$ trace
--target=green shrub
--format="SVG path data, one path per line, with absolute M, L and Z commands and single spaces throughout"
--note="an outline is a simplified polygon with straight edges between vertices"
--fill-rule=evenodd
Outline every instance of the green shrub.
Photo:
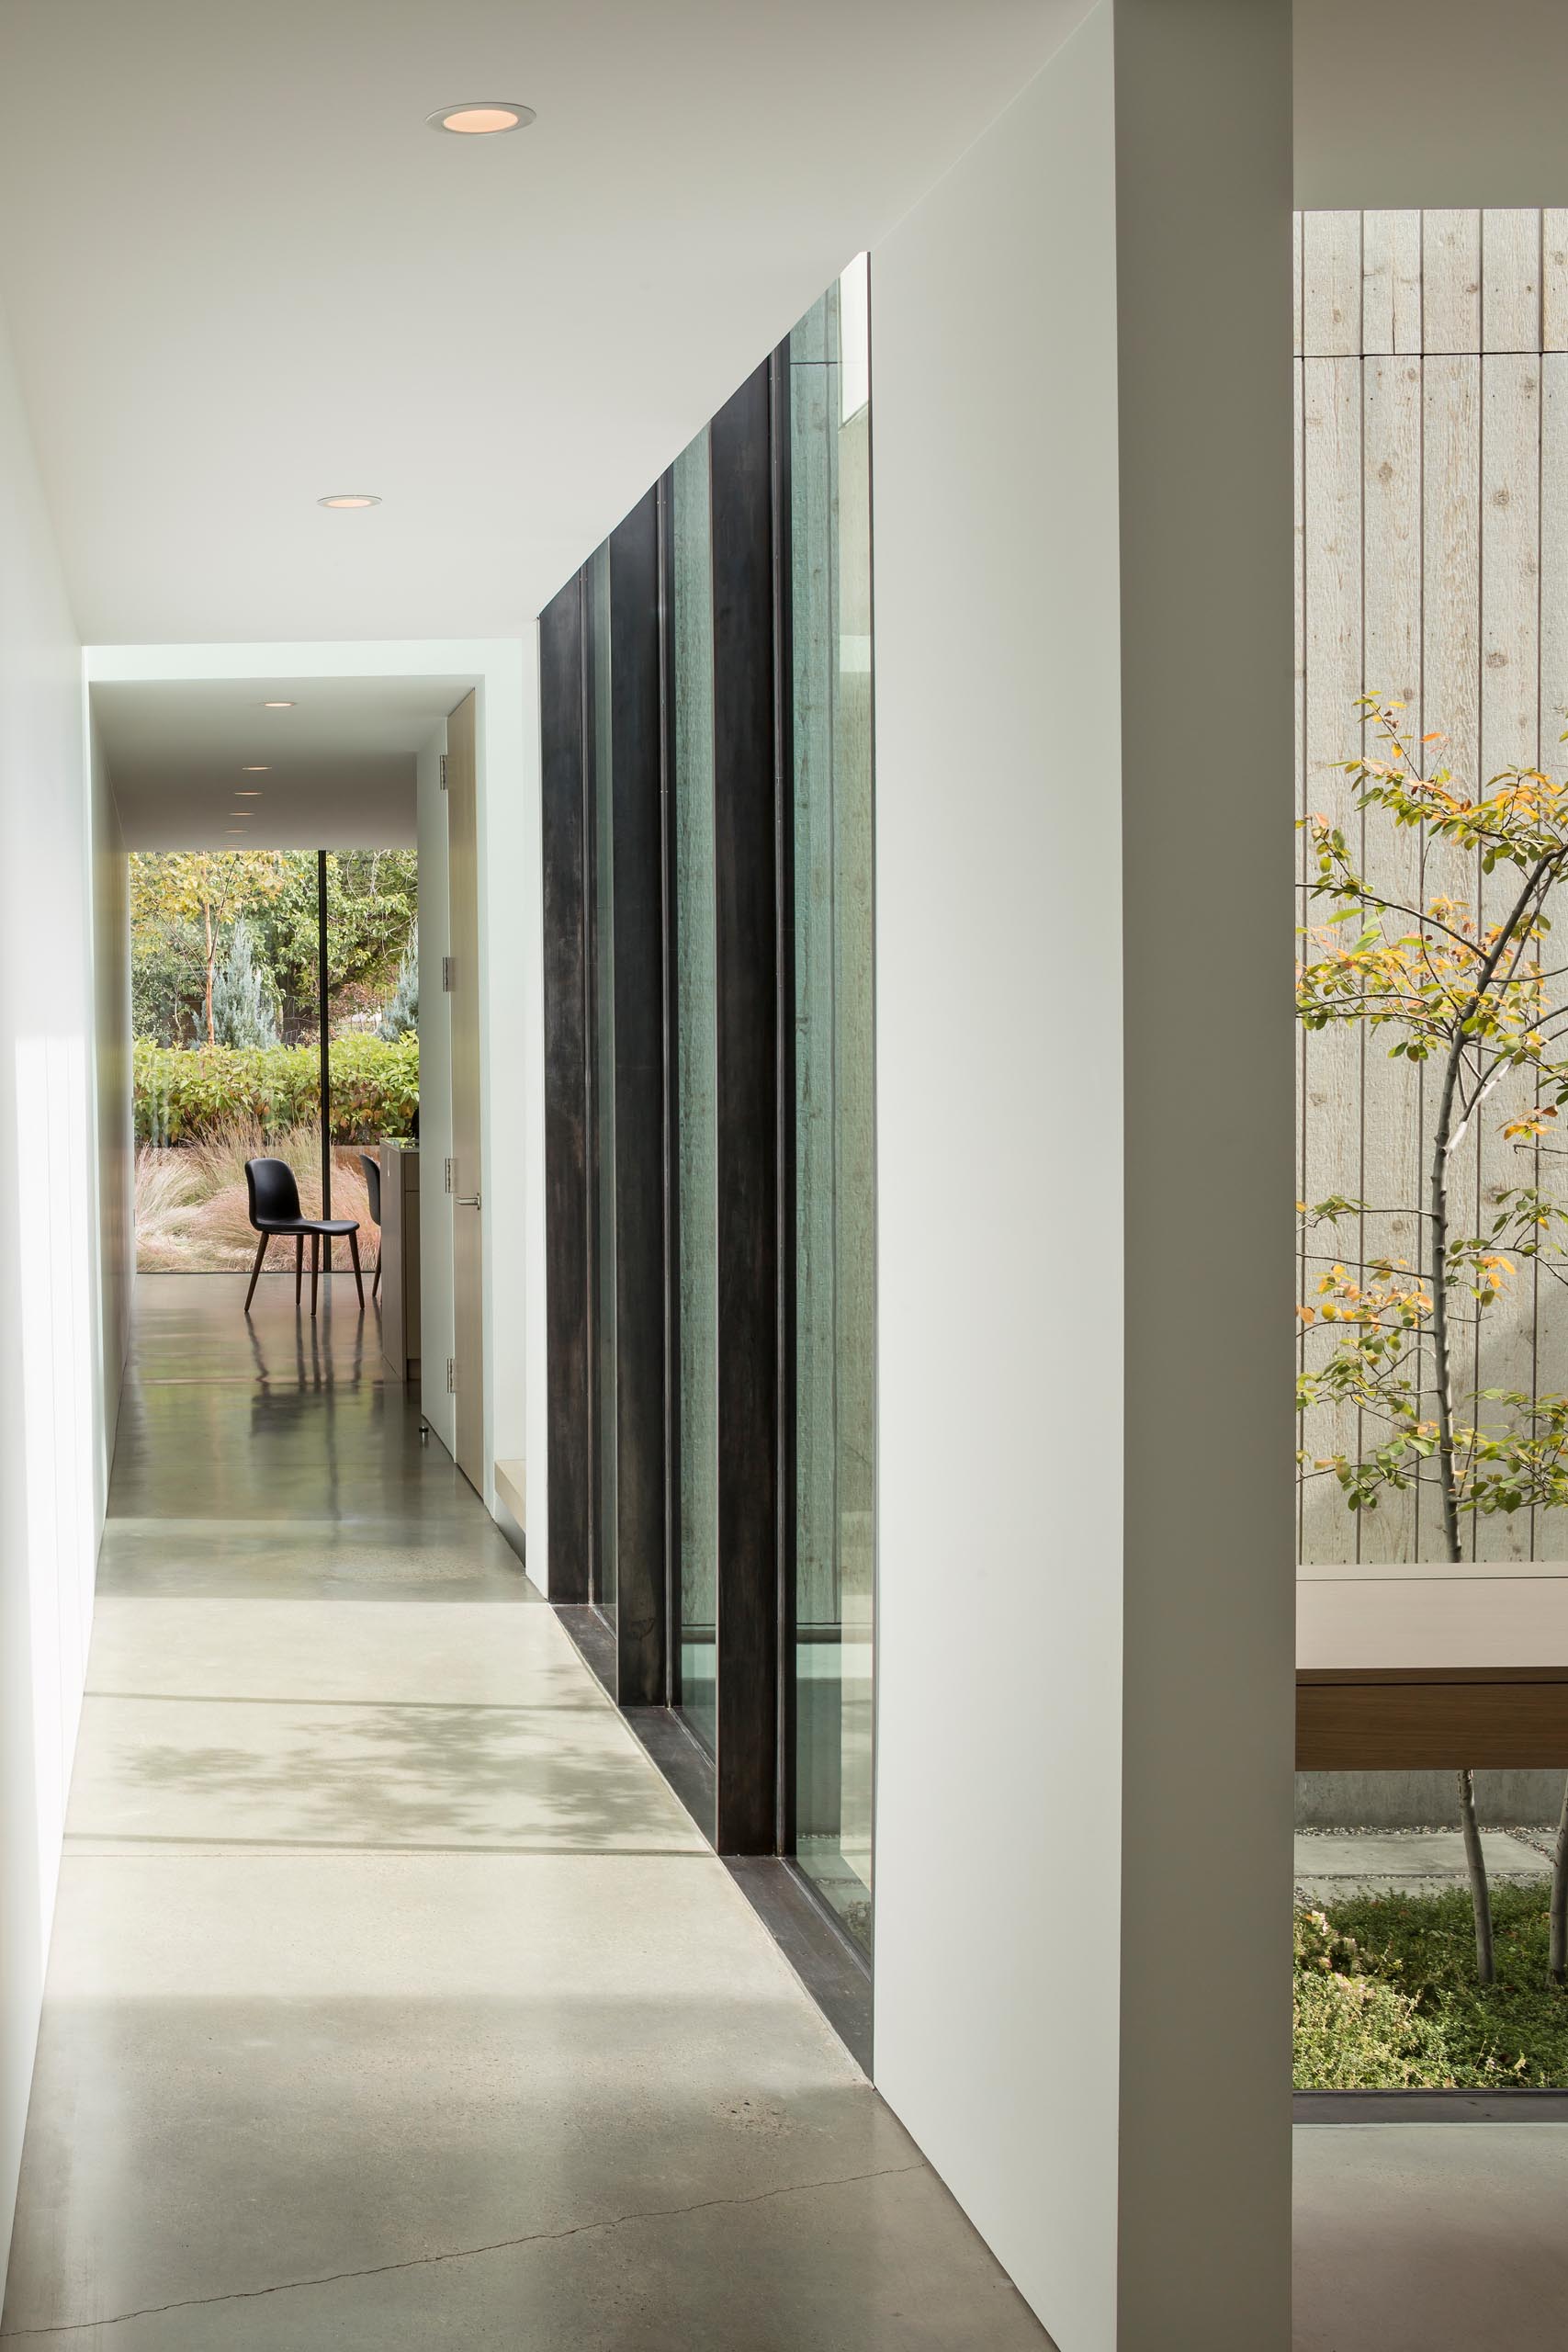
M 1295 1923 L 1295 2081 L 1298 2088 L 1454 2086 L 1488 2089 L 1510 2086 L 1568 2087 L 1568 1992 L 1551 1983 L 1548 1971 L 1548 1881 L 1497 1883 L 1493 1890 L 1497 1982 L 1483 1986 L 1476 1978 L 1473 1925 L 1468 1890 L 1339 1896 L 1326 1912 L 1297 1912 Z
M 1295 1918 L 1294 2039 L 1294 2085 L 1300 2089 L 1413 2087 L 1445 2084 L 1451 2079 L 1442 2033 L 1419 2012 L 1416 1999 L 1388 1974 L 1373 1973 L 1355 1938 L 1338 1930 L 1322 1912 L 1298 1912 Z
M 319 1056 L 315 1046 L 172 1048 L 141 1038 L 135 1042 L 133 1095 L 137 1142 L 180 1145 L 209 1136 L 237 1121 L 254 1121 L 265 1136 L 320 1119 Z M 409 1136 L 419 1099 L 417 1035 L 410 1032 L 391 1043 L 369 1035 L 353 1035 L 331 1042 L 333 1134 L 340 1142 Z

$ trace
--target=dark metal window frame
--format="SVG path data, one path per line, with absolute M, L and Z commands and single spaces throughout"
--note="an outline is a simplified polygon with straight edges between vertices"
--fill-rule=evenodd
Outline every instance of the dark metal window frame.
M 623 1576 L 638 1545 L 637 1631 L 626 1626 L 625 1589 L 613 1624 L 595 1609 L 597 1480 L 593 862 L 594 747 L 587 567 L 552 602 L 542 620 L 551 1597 L 571 1638 L 863 2064 L 870 2064 L 870 1967 L 794 1856 L 795 1430 L 794 799 L 789 388 L 787 340 L 739 388 L 710 424 L 718 1081 L 718 1597 L 716 1611 L 716 1752 L 711 1758 L 681 1713 L 680 1210 L 675 826 L 678 749 L 673 690 L 671 475 L 667 473 L 609 539 L 618 882 L 624 790 L 633 876 L 626 972 L 642 992 L 633 1014 L 656 1005 L 660 1027 L 657 1087 L 623 1088 L 617 1071 L 617 1244 L 629 1229 L 622 1221 L 622 1136 L 637 1173 L 638 1216 L 656 1180 L 657 1291 L 617 1267 L 617 1311 L 632 1313 L 636 1398 L 617 1374 L 617 1425 L 661 1431 L 660 1476 L 640 1482 L 636 1537 L 619 1511 Z M 617 1061 L 620 1060 L 623 919 L 615 891 Z M 648 925 L 650 889 L 657 888 L 660 922 L 655 944 Z M 649 1301 L 657 1295 L 660 1328 L 651 1347 Z M 636 575 L 636 592 L 617 597 L 617 576 Z

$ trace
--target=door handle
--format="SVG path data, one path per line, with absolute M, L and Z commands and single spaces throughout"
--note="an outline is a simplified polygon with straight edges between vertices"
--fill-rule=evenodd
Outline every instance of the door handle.
M 477 1193 L 471 1196 L 458 1196 L 455 1205 L 472 1207 L 478 1211 L 481 1206 L 481 1195 Z

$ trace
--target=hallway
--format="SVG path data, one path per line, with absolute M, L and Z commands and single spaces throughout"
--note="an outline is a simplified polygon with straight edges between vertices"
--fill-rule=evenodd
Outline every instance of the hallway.
M 288 1278 L 265 1280 L 247 1327 L 240 1277 L 141 1276 L 2 2339 L 150 2352 L 502 2345 L 555 2352 L 599 2347 L 931 2347 L 1004 2352 L 1045 2342 L 1037 2324 L 833 2034 L 597 1686 L 481 1507 L 381 1369 L 374 1317 L 359 1317 L 345 1281 L 315 1326 L 297 1319 Z

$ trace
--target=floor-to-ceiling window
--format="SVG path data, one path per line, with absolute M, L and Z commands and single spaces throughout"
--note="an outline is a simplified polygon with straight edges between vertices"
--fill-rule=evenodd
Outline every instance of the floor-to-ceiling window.
M 808 311 L 789 339 L 790 616 L 794 845 L 795 1305 L 795 1818 L 797 1861 L 860 1942 L 870 1942 L 873 1761 L 874 1189 L 873 1138 L 871 569 L 869 346 L 864 257 Z
M 419 1097 L 416 851 L 402 849 L 138 853 L 130 858 L 130 978 L 134 1029 L 137 1254 L 141 1272 L 243 1272 L 255 1253 L 243 1170 L 253 1157 L 282 1158 L 294 1170 L 306 1215 L 324 1214 L 323 1095 L 329 1104 L 331 1214 L 371 1224 L 360 1149 L 416 1132 Z M 262 800 L 261 787 L 238 787 L 235 818 Z M 268 1257 L 271 1272 L 291 1272 L 293 1255 L 279 1246 Z
M 710 1752 L 715 1746 L 717 1497 L 716 1037 L 714 836 L 713 663 L 709 436 L 705 429 L 675 461 L 669 495 L 668 630 L 673 692 L 671 795 L 673 844 L 672 921 L 675 978 L 673 1027 L 675 1218 L 679 1464 L 677 1515 L 679 1696 L 688 1724 Z
M 707 1761 L 679 1738 L 662 1749 L 723 1852 L 775 1856 L 795 1918 L 843 1961 L 829 1912 L 865 1952 L 872 1939 L 874 1570 L 873 763 L 868 288 L 863 256 L 749 378 L 545 613 L 542 638 L 552 1361 L 552 1597 L 598 1603 L 615 1633 L 570 1620 L 626 1704 L 677 1707 Z
M 587 646 L 591 711 L 592 855 L 592 1216 L 595 1300 L 593 1365 L 597 1484 L 592 1599 L 606 1612 L 614 1611 L 617 1587 L 617 1373 L 615 1148 L 615 873 L 612 686 L 611 557 L 607 542 L 597 549 L 589 565 Z

